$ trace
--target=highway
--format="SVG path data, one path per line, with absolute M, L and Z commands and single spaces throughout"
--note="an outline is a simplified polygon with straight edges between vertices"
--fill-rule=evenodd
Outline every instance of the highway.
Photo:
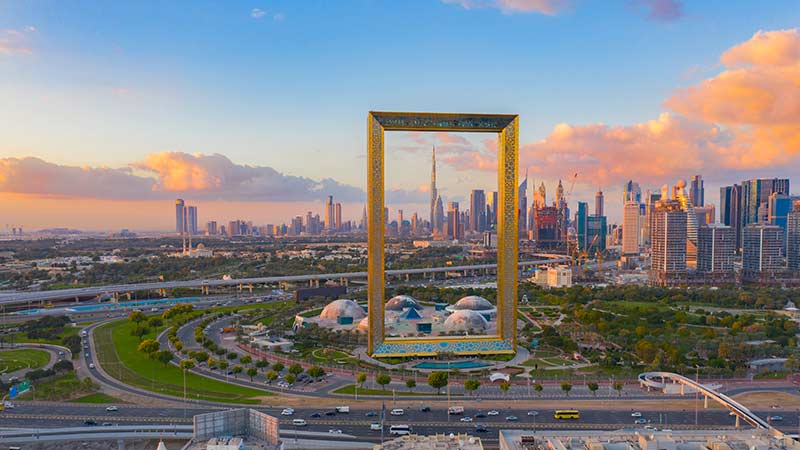
M 46 291 L 0 293 L 0 305 L 16 305 L 44 301 L 83 298 L 113 293 L 120 293 L 144 291 L 154 291 L 166 289 L 232 286 L 256 284 L 277 284 L 287 282 L 298 282 L 320 280 L 358 279 L 367 277 L 367 272 L 346 272 L 342 273 L 313 274 L 232 279 L 205 279 L 112 285 L 65 289 Z M 481 264 L 479 265 L 449 266 L 441 267 L 389 270 L 385 271 L 386 276 L 401 276 L 405 275 L 492 269 L 496 268 L 496 264 Z M 569 262 L 571 258 L 565 257 L 518 262 L 520 267 Z

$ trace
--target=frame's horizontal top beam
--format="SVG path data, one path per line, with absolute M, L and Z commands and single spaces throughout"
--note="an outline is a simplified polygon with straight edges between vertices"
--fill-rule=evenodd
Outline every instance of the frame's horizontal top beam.
M 387 131 L 448 131 L 471 132 L 501 132 L 518 116 L 511 114 L 479 114 L 412 112 L 392 112 L 372 111 L 368 113 Z

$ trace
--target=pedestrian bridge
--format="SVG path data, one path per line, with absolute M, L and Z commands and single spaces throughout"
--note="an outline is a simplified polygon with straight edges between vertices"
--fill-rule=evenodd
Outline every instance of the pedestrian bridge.
M 756 428 L 766 430 L 776 437 L 781 437 L 784 433 L 773 427 L 766 421 L 761 418 L 744 406 L 727 396 L 718 392 L 712 388 L 679 374 L 668 372 L 648 372 L 638 375 L 640 385 L 650 388 L 653 388 L 662 390 L 666 387 L 668 382 L 675 383 L 689 387 L 704 396 L 704 403 L 706 408 L 709 397 L 722 405 L 736 416 L 736 423 L 738 427 L 740 418 Z

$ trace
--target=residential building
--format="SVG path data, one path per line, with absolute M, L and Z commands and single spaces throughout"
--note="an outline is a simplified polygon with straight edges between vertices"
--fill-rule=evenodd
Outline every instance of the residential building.
M 734 269 L 735 239 L 735 235 L 732 227 L 720 224 L 708 224 L 700 227 L 698 231 L 698 261 L 697 268 L 698 272 L 711 273 L 727 273 L 732 274 Z
M 744 228 L 743 237 L 743 274 L 747 277 L 750 275 L 767 274 L 779 272 L 783 269 L 782 259 L 781 255 L 784 242 L 783 229 L 776 225 L 760 224 L 749 224 Z
M 668 285 L 679 284 L 685 277 L 687 269 L 686 264 L 687 236 L 687 213 L 678 200 L 661 200 L 656 203 L 656 207 L 653 213 L 651 228 L 651 261 L 650 280 L 653 285 Z

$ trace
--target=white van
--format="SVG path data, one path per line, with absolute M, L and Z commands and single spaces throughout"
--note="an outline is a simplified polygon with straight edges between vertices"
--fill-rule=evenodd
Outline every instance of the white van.
M 404 410 L 400 408 L 395 408 L 390 411 L 390 414 L 393 416 L 400 416 L 404 415 Z
M 306 420 L 302 419 L 293 419 L 292 424 L 295 426 L 307 426 L 307 424 Z
M 411 434 L 411 427 L 408 425 L 392 425 L 390 428 L 390 435 L 407 435 Z
M 348 406 L 336 406 L 335 409 L 337 413 L 349 413 L 350 411 L 350 407 Z
M 370 430 L 377 431 L 382 430 L 383 427 L 382 427 L 381 423 L 372 423 L 370 426 Z

